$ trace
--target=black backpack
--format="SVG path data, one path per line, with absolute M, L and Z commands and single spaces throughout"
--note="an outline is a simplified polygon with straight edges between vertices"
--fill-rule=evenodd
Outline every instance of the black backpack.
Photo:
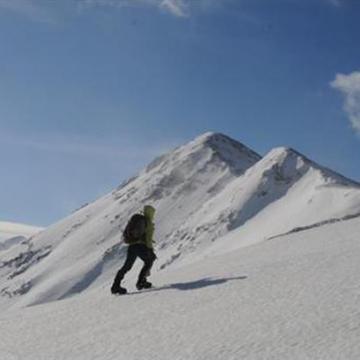
M 131 217 L 123 233 L 123 239 L 126 244 L 131 244 L 143 240 L 146 232 L 146 219 L 144 215 L 140 214 L 136 214 Z

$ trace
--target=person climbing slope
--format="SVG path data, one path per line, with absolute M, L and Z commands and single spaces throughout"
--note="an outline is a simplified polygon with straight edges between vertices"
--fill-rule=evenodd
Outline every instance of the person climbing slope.
M 156 258 L 153 247 L 153 236 L 155 228 L 154 222 L 155 208 L 149 205 L 145 205 L 143 210 L 143 214 L 136 214 L 132 216 L 125 229 L 123 235 L 123 239 L 126 244 L 128 244 L 127 257 L 125 262 L 121 269 L 117 273 L 111 288 L 111 294 L 126 294 L 127 290 L 123 287 L 121 287 L 121 283 L 126 273 L 132 268 L 138 256 L 144 263 L 144 264 L 139 274 L 136 286 L 138 290 L 151 288 L 152 284 L 146 280 L 149 275 L 153 264 Z

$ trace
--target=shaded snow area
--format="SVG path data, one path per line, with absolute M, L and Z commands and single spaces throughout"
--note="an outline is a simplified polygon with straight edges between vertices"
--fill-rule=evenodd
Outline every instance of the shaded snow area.
M 96 201 L 85 205 L 64 219 L 42 231 L 12 231 L 13 236 L 4 235 L 12 226 L 0 223 L 0 339 L 0 359 L 311 359 L 359 359 L 359 311 L 360 290 L 357 280 L 359 272 L 360 185 L 314 162 L 291 148 L 275 148 L 263 157 L 244 145 L 222 134 L 207 133 L 156 159 L 137 175 Z M 156 284 L 156 289 L 140 293 L 135 291 L 134 284 L 141 264 L 137 263 L 122 283 L 131 293 L 122 297 L 112 296 L 109 290 L 116 272 L 124 261 L 127 248 L 121 241 L 121 234 L 130 216 L 141 209 L 147 203 L 157 208 L 155 233 L 157 260 L 152 270 L 151 280 Z
M 104 284 L 80 295 L 61 301 L 5 312 L 0 315 L 1 328 L 0 353 L 2 360 L 81 359 L 124 359 L 129 360 L 148 359 L 202 360 L 221 359 L 300 359 L 337 359 L 355 360 L 360 358 L 360 311 L 359 307 L 360 293 L 359 275 L 360 271 L 360 218 L 355 218 L 288 235 L 221 255 L 212 257 L 175 270 L 170 268 L 154 275 L 153 280 L 158 288 L 138 293 L 129 286 L 130 294 L 123 296 L 109 296 L 108 287 Z

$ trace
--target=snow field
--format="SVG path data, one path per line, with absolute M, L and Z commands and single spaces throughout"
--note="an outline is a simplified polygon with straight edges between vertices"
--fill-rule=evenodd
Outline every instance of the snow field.
M 68 299 L 6 312 L 0 316 L 1 328 L 0 349 L 20 359 L 170 359 L 272 359 L 358 359 L 360 355 L 360 312 L 359 308 L 360 288 L 358 277 L 360 266 L 359 219 L 353 219 L 289 235 L 235 251 L 206 259 L 182 268 L 165 270 L 151 276 L 158 288 L 141 293 L 133 292 L 134 272 L 125 283 L 132 293 L 125 296 L 110 296 L 108 283 Z

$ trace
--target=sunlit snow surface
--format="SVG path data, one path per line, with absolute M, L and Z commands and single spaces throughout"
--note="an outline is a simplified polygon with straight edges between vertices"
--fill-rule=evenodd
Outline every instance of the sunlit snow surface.
M 6 250 L 13 246 L 42 231 L 44 229 L 37 227 L 21 224 L 8 222 L 0 221 L 0 251 Z
M 359 300 L 360 296 L 359 274 L 360 270 L 360 219 L 354 219 L 304 231 L 210 258 L 176 270 L 168 269 L 153 275 L 155 289 L 141 293 L 136 292 L 131 281 L 126 282 L 131 293 L 127 296 L 110 296 L 108 287 L 104 284 L 80 295 L 61 301 L 5 312 L 0 315 L 1 326 L 0 349 L 5 355 L 1 359 L 83 359 L 122 360 L 149 359 L 166 360 L 170 358 L 178 360 L 241 359 L 272 359 L 276 360 L 333 359 L 355 360 L 360 358 Z
M 0 221 L 0 244 L 6 240 L 17 236 L 29 237 L 41 231 L 42 229 L 43 228 L 26 225 L 8 222 Z

